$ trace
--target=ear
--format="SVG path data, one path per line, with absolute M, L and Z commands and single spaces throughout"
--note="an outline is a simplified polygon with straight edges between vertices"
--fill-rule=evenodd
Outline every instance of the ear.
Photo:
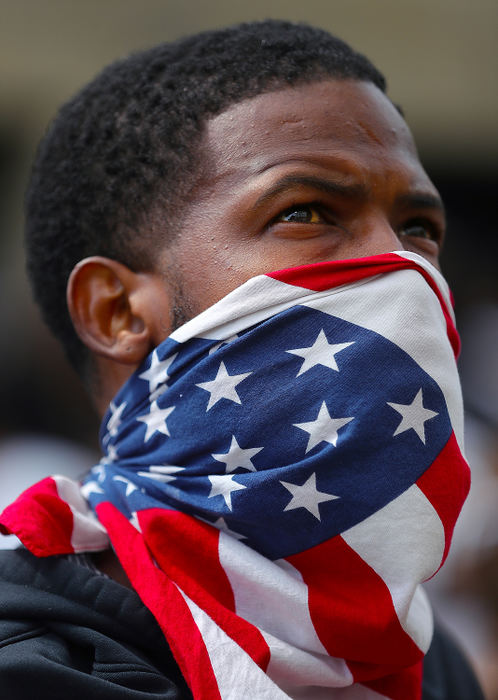
M 67 304 L 74 327 L 81 340 L 92 352 L 115 362 L 127 365 L 138 365 L 153 348 L 167 336 L 170 302 L 165 281 L 155 274 L 136 273 L 117 261 L 99 256 L 93 256 L 80 261 L 71 272 L 67 287 Z

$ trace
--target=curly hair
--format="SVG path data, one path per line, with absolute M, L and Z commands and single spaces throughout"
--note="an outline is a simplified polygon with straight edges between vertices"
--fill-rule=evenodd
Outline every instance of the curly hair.
M 148 226 L 153 211 L 160 209 L 163 219 L 173 223 L 200 167 L 198 155 L 204 122 L 234 103 L 276 89 L 326 78 L 370 81 L 385 93 L 386 81 L 369 60 L 326 31 L 301 24 L 270 19 L 202 33 L 136 53 L 109 66 L 60 109 L 38 149 L 26 198 L 26 238 L 27 266 L 33 292 L 48 326 L 61 342 L 71 363 L 81 372 L 88 352 L 76 335 L 68 313 L 65 292 L 68 278 L 75 264 L 88 255 L 103 255 L 117 260 L 136 271 L 153 269 L 155 251 L 154 226 Z

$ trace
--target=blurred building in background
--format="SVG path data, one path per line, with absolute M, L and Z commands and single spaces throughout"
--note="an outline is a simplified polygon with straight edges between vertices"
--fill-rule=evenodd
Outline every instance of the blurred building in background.
M 22 196 L 36 144 L 58 107 L 109 62 L 132 51 L 197 31 L 241 21 L 272 17 L 309 22 L 337 34 L 372 59 L 388 78 L 390 98 L 401 105 L 415 136 L 424 165 L 444 198 L 448 213 L 448 238 L 441 264 L 455 296 L 456 310 L 464 345 L 461 368 L 467 411 L 467 453 L 474 475 L 472 491 L 456 530 L 454 547 L 447 565 L 428 587 L 437 613 L 456 633 L 476 667 L 491 700 L 498 699 L 498 527 L 496 501 L 498 486 L 498 310 L 496 196 L 498 189 L 498 121 L 497 68 L 498 4 L 493 0 L 311 0 L 304 4 L 295 0 L 215 0 L 214 4 L 195 0 L 86 0 L 80 4 L 59 0 L 0 0 L 0 509 L 29 484 L 51 472 L 79 475 L 98 458 L 98 423 L 89 402 L 58 347 L 45 330 L 32 303 L 24 271 L 22 243 Z

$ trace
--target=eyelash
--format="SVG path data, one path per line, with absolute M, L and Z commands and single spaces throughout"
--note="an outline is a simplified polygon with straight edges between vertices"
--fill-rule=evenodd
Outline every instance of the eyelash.
M 431 221 L 423 218 L 414 218 L 408 220 L 399 231 L 397 235 L 401 235 L 401 231 L 404 229 L 420 227 L 424 229 L 428 232 L 429 236 L 414 236 L 412 233 L 412 237 L 416 237 L 428 240 L 432 240 L 440 244 L 442 237 L 442 232 L 440 231 L 438 226 Z
M 288 207 L 271 220 L 271 224 L 284 223 L 293 223 L 305 225 L 315 225 L 319 223 L 332 224 L 332 217 L 324 216 L 322 204 L 315 202 L 303 204 L 296 204 Z M 409 237 L 419 238 L 426 240 L 432 240 L 440 244 L 442 237 L 442 233 L 439 226 L 431 220 L 421 217 L 414 217 L 406 221 L 398 231 L 398 235 L 403 236 L 402 230 L 419 227 L 425 230 L 429 234 L 422 236 L 412 235 Z M 283 221 L 284 217 L 288 216 L 299 210 L 306 210 L 317 213 L 323 221 L 298 221 L 294 222 L 288 221 Z

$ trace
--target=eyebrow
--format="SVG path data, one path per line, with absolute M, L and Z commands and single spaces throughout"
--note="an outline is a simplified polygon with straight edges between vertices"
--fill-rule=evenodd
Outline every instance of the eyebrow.
M 365 199 L 368 195 L 368 188 L 361 184 L 347 184 L 338 180 L 329 180 L 314 176 L 296 174 L 284 176 L 260 196 L 255 203 L 256 207 L 264 204 L 279 194 L 297 185 L 313 188 L 329 194 L 361 199 Z M 444 205 L 440 197 L 429 192 L 412 192 L 398 197 L 396 201 L 397 206 L 410 207 L 416 209 L 433 209 L 439 211 L 444 215 L 445 211 Z
M 397 200 L 397 204 L 417 209 L 434 209 L 439 211 L 445 216 L 445 207 L 440 197 L 431 193 L 419 192 L 415 192 L 400 196 Z
M 358 184 L 348 184 L 342 183 L 336 180 L 328 180 L 314 176 L 302 175 L 287 175 L 278 180 L 273 186 L 262 194 L 255 203 L 256 207 L 264 204 L 269 200 L 293 186 L 298 185 L 315 188 L 327 194 L 338 194 L 349 197 L 364 198 L 367 196 L 367 189 L 364 185 Z

